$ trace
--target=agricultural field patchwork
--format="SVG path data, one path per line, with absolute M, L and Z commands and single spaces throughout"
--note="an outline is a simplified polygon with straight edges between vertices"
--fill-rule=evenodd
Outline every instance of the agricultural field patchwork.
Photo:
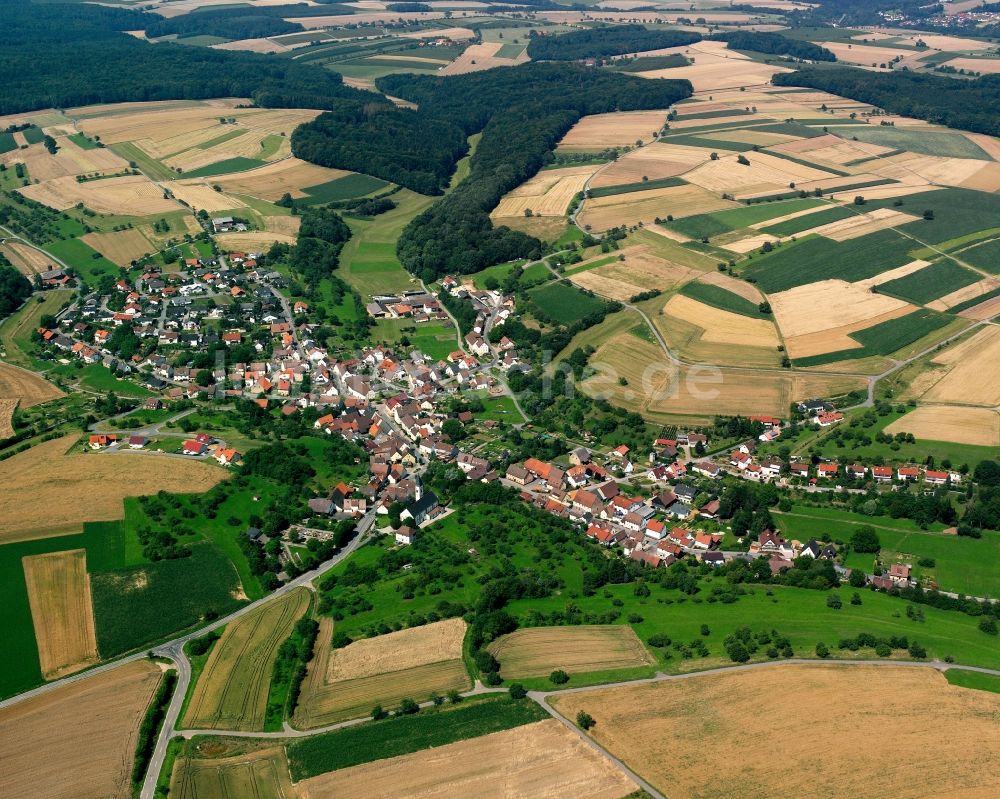
M 470 683 L 462 657 L 462 644 L 466 624 L 460 619 L 448 620 L 356 641 L 341 649 L 331 650 L 333 625 L 329 619 L 322 619 L 313 659 L 310 663 L 295 716 L 296 724 L 305 728 L 321 726 L 368 713 L 375 704 L 391 707 L 406 697 L 420 702 L 432 693 L 442 694 L 452 689 L 466 690 Z
M 227 626 L 221 638 L 214 647 L 193 691 L 184 720 L 185 727 L 199 729 L 262 730 L 274 662 L 279 648 L 291 633 L 295 623 L 309 606 L 310 596 L 308 590 L 300 588 L 264 605 Z
M 224 758 L 197 758 L 179 757 L 175 762 L 171 778 L 171 794 L 182 799 L 201 799 L 205 797 L 252 796 L 256 799 L 297 799 L 299 795 L 291 783 L 284 748 L 275 747 L 270 749 L 254 750 L 248 753 Z

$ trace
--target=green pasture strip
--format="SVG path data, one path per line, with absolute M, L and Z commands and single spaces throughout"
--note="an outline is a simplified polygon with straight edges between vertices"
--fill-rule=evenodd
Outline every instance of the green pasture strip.
M 710 284 L 695 281 L 688 283 L 680 289 L 680 294 L 719 309 L 758 319 L 771 319 L 770 315 L 762 313 L 758 310 L 758 305 L 724 288 Z
M 787 237 L 823 225 L 849 218 L 857 215 L 855 211 L 846 206 L 831 206 L 829 208 L 762 228 L 761 232 L 781 237 Z
M 237 172 L 247 171 L 265 165 L 264 160 L 238 156 L 213 163 L 184 173 L 185 178 L 207 177 Z
M 799 165 L 827 172 L 839 177 L 848 177 L 851 173 L 826 165 L 821 165 L 780 151 L 767 149 L 767 154 L 795 163 Z
M 918 304 L 925 304 L 978 281 L 981 275 L 948 259 L 945 259 L 905 276 L 877 285 L 879 292 L 900 298 Z
M 686 181 L 677 177 L 662 178 L 621 185 L 601 187 L 589 189 L 589 197 L 594 198 L 611 196 L 647 190 L 685 185 Z

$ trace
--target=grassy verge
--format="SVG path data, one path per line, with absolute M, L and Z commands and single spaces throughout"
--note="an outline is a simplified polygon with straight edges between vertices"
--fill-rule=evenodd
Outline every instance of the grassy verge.
M 606 670 L 593 672 L 577 673 L 569 672 L 569 681 L 562 685 L 555 685 L 548 676 L 504 680 L 506 684 L 518 683 L 528 690 L 551 691 L 622 682 L 650 678 L 656 675 L 656 668 L 651 666 L 631 668 Z
M 958 669 L 950 669 L 944 674 L 950 684 L 965 688 L 987 691 L 1000 694 L 1000 677 L 992 675 Z

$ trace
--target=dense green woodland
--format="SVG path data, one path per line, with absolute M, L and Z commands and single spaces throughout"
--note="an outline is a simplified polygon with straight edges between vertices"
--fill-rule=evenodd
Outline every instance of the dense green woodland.
M 538 253 L 540 241 L 505 227 L 494 228 L 488 214 L 504 194 L 537 172 L 558 141 L 581 116 L 607 112 L 667 108 L 692 93 L 688 81 L 653 81 L 567 64 L 530 63 L 516 68 L 480 72 L 446 79 L 411 75 L 388 75 L 377 82 L 383 92 L 415 102 L 421 110 L 396 112 L 429 120 L 427 125 L 446 124 L 457 127 L 465 137 L 481 131 L 483 135 L 470 163 L 470 174 L 446 197 L 416 218 L 403 232 L 397 252 L 404 267 L 428 280 L 450 272 L 469 273 L 497 263 Z M 393 174 L 377 174 L 389 180 L 398 180 Z M 299 129 L 299 137 L 311 125 Z
M 155 45 L 137 39 L 121 31 L 143 29 L 161 20 L 158 16 L 129 10 L 85 4 L 44 3 L 36 4 L 19 0 L 0 0 L 0 17 L 4 24 L 0 45 L 0 115 L 46 108 L 116 102 L 244 96 L 270 107 L 330 108 L 340 100 L 363 102 L 372 95 L 344 87 L 337 73 L 287 59 L 249 53 L 219 51 L 165 43 Z
M 824 68 L 807 68 L 795 72 L 775 75 L 772 80 L 775 85 L 809 87 L 869 103 L 892 113 L 913 117 L 954 128 L 993 135 L 1000 135 L 1000 75 L 985 76 L 974 80 L 963 80 L 904 71 L 888 73 L 875 73 L 851 67 Z
M 31 294 L 33 290 L 30 282 L 14 268 L 4 256 L 0 253 L 0 319 L 4 318 L 15 311 Z
M 653 30 L 637 24 L 593 28 L 555 36 L 534 35 L 527 48 L 528 55 L 534 60 L 569 61 L 591 58 L 600 58 L 650 50 L 688 45 L 701 40 L 700 34 L 674 30 Z
M 745 50 L 778 55 L 787 55 L 795 58 L 816 61 L 832 62 L 837 60 L 833 52 L 812 42 L 793 39 L 774 33 L 743 31 L 733 31 L 714 35 L 710 38 L 727 42 L 727 49 Z

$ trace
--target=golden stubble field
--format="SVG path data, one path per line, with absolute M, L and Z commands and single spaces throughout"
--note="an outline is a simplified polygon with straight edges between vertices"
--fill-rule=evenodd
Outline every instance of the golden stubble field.
M 74 444 L 76 436 L 72 435 L 39 444 L 0 463 L 0 508 L 19 508 L 16 514 L 0 514 L 0 543 L 47 537 L 80 529 L 83 522 L 115 520 L 123 517 L 123 500 L 126 496 L 149 495 L 164 490 L 173 493 L 204 492 L 227 476 L 223 470 L 205 463 L 151 455 L 66 453 Z
M 89 578 L 86 566 L 86 550 L 82 549 L 24 557 L 22 561 L 42 674 L 45 679 L 52 680 L 77 671 L 99 661 Z
M 16 407 L 27 408 L 66 396 L 60 389 L 31 372 L 12 365 L 0 362 L 0 439 L 15 435 L 12 425 L 13 415 Z
M 601 150 L 606 148 L 635 146 L 638 141 L 650 142 L 665 123 L 667 115 L 667 110 L 623 112 L 585 116 L 571 128 L 557 146 L 562 149 L 585 150 Z
M 129 175 L 88 181 L 81 183 L 72 177 L 63 177 L 23 187 L 20 192 L 29 198 L 59 211 L 68 209 L 79 203 L 96 212 L 126 216 L 144 216 L 181 210 L 182 206 L 172 200 L 164 199 L 162 190 L 143 175 Z
M 683 680 L 553 697 L 550 702 L 563 715 L 572 719 L 580 709 L 596 718 L 592 738 L 673 799 L 703 798 L 709 785 L 712 795 L 735 799 L 784 796 L 807 796 L 819 799 L 894 797 L 917 799 L 942 796 L 984 799 L 1000 793 L 1000 773 L 986 765 L 1000 761 L 1000 737 L 997 733 L 1000 695 L 948 685 L 944 675 L 927 668 L 879 666 L 783 665 L 761 670 L 700 676 Z M 711 741 L 765 741 L 769 751 L 780 753 L 780 764 L 750 746 L 721 751 L 705 744 Z M 639 746 L 638 741 L 669 742 L 670 756 L 663 756 L 662 746 Z M 780 685 L 782 690 L 761 692 L 767 686 Z
M 184 719 L 184 726 L 195 729 L 217 729 L 246 731 L 263 729 L 265 713 L 274 663 L 279 648 L 291 633 L 295 623 L 306 611 L 310 602 L 310 592 L 303 587 L 290 592 L 229 624 L 222 636 L 214 646 L 193 691 Z
M 306 195 L 301 189 L 329 182 L 353 173 L 344 170 L 332 169 L 315 165 L 293 157 L 280 160 L 252 170 L 213 177 L 205 184 L 218 185 L 228 194 L 243 194 L 271 201 L 279 200 L 286 192 L 294 198 L 300 198 Z
M 594 231 L 602 231 L 614 227 L 639 223 L 650 224 L 658 217 L 665 218 L 669 215 L 679 218 L 737 207 L 738 203 L 725 199 L 703 188 L 693 185 L 681 185 L 588 199 L 584 201 L 578 220 L 581 225 L 589 225 Z
M 52 269 L 54 265 L 44 253 L 22 242 L 12 241 L 7 241 L 0 247 L 0 251 L 10 262 L 15 268 L 30 279 L 36 274 Z
M 331 648 L 333 622 L 325 617 L 321 622 L 313 659 L 309 665 L 295 716 L 296 727 L 311 728 L 366 715 L 376 703 L 390 708 L 405 697 L 423 702 L 432 692 L 443 693 L 451 689 L 467 690 L 471 684 L 461 655 L 465 624 L 461 619 L 447 620 L 358 641 L 336 651 Z
M 161 668 L 150 661 L 140 660 L 68 684 L 0 710 L 0 794 L 6 799 L 125 799 L 132 796 L 131 771 L 139 726 L 161 678 Z
M 250 797 L 254 799 L 299 799 L 299 795 L 291 782 L 284 747 L 273 747 L 224 758 L 201 758 L 179 757 L 176 761 L 171 777 L 170 795 L 180 799 L 214 799 Z
M 934 356 L 930 363 L 932 368 L 924 378 L 929 386 L 920 399 L 931 402 L 994 407 L 1000 404 L 1000 326 L 989 325 L 962 342 L 946 349 Z M 918 378 L 911 390 L 917 386 Z M 935 377 L 940 378 L 931 384 Z
M 570 275 L 570 280 L 575 284 L 601 295 L 618 301 L 627 302 L 631 297 L 653 288 L 668 290 L 697 276 L 698 271 L 687 266 L 671 262 L 655 254 L 650 246 L 639 244 L 625 247 L 615 255 L 616 259 L 610 263 Z M 596 260 L 608 257 L 600 255 Z
M 985 446 L 1000 447 L 1000 414 L 995 409 L 938 405 L 926 405 L 917 408 L 889 425 L 885 429 L 886 433 L 893 435 L 898 432 L 910 433 L 920 440 L 933 440 Z
M 590 165 L 541 171 L 536 175 L 507 194 L 490 215 L 495 218 L 524 216 L 529 209 L 533 215 L 546 216 L 563 216 L 574 196 L 584 188 L 589 178 L 600 168 L 596 165 Z
M 779 337 L 774 325 L 770 320 L 752 318 L 716 308 L 679 294 L 673 296 L 653 319 L 655 324 L 673 351 L 690 361 L 749 366 L 780 366 Z
M 585 626 L 525 628 L 500 637 L 489 646 L 489 650 L 500 663 L 503 675 L 511 679 L 546 676 L 558 668 L 571 674 L 617 669 L 636 668 L 655 664 L 655 660 L 644 647 L 631 627 L 624 625 L 589 625 Z
M 297 785 L 301 799 L 320 799 L 361 796 L 432 799 L 459 797 L 556 799 L 567 797 L 586 797 L 590 799 L 619 799 L 634 792 L 637 786 L 630 778 L 554 718 L 511 729 L 410 754 L 344 769 L 305 780 Z

